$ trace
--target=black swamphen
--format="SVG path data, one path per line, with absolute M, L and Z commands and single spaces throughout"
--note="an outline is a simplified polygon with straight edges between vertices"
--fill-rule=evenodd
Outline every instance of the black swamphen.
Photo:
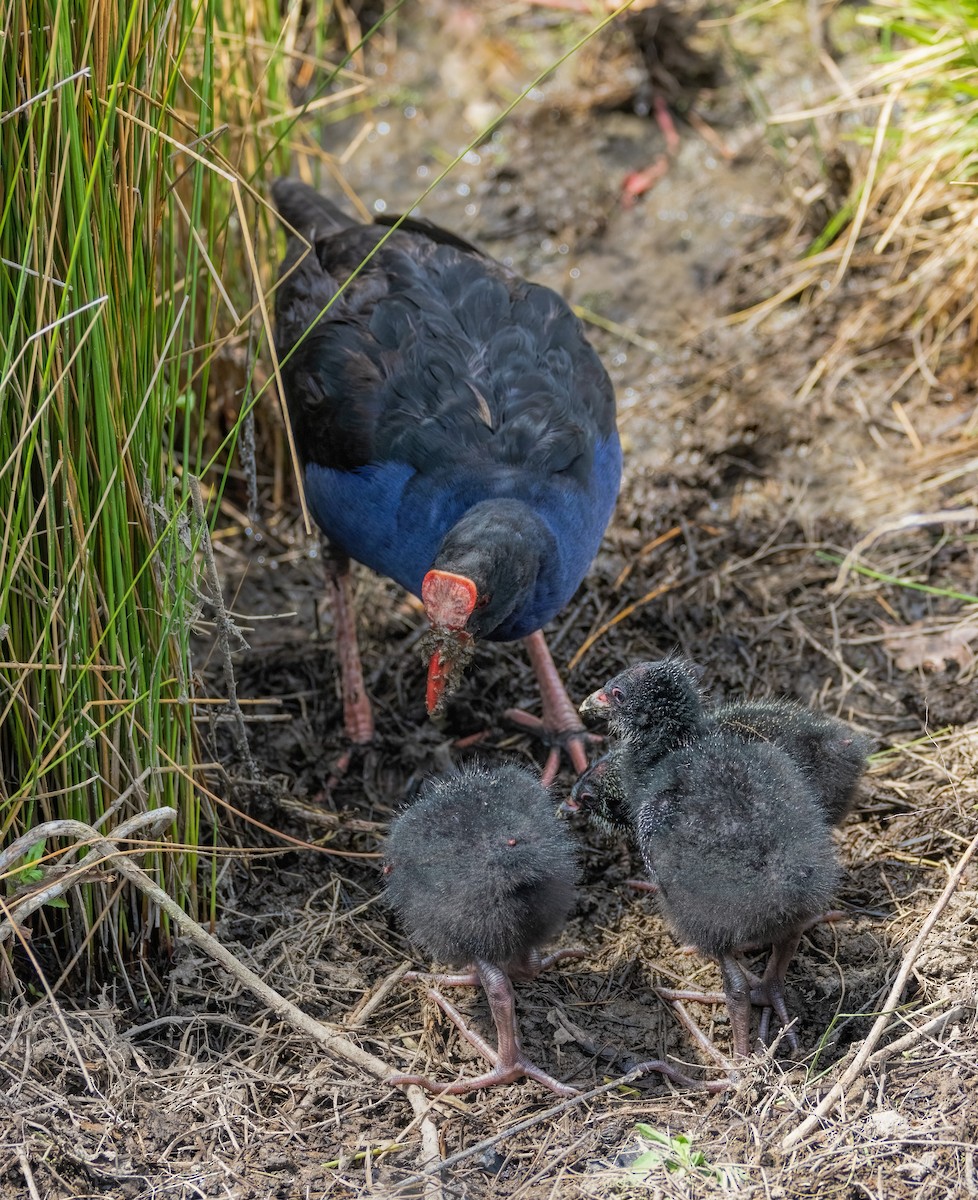
M 563 950 L 542 959 L 540 948 L 560 931 L 573 902 L 577 869 L 572 838 L 556 816 L 549 794 L 533 774 L 513 764 L 495 768 L 473 766 L 426 781 L 417 800 L 392 823 L 386 845 L 387 898 L 411 940 L 436 959 L 457 965 L 472 964 L 470 973 L 430 977 L 441 984 L 483 984 L 496 1027 L 498 1042 L 496 1051 L 466 1025 L 460 1014 L 436 990 L 429 993 L 494 1069 L 479 1077 L 442 1085 L 420 1076 L 397 1075 L 391 1083 L 415 1083 L 432 1091 L 460 1093 L 529 1076 L 562 1096 L 575 1092 L 533 1064 L 522 1051 L 517 1032 L 512 978 L 529 980 L 558 959 L 580 955 L 581 951 Z
M 457 683 L 475 637 L 496 641 L 524 640 L 541 687 L 543 721 L 523 717 L 554 740 L 543 778 L 553 779 L 563 742 L 578 772 L 586 766 L 585 732 L 557 673 L 540 629 L 570 600 L 594 557 L 615 504 L 622 469 L 612 386 L 577 317 L 555 292 L 521 278 L 457 237 L 421 220 L 394 231 L 357 223 L 309 186 L 281 178 L 272 193 L 290 235 L 276 293 L 276 346 L 309 505 L 331 548 L 331 587 L 340 662 L 346 734 L 357 744 L 373 737 L 373 714 L 364 690 L 349 588 L 349 559 L 357 560 L 421 597 L 429 620 L 427 706 L 432 713 Z

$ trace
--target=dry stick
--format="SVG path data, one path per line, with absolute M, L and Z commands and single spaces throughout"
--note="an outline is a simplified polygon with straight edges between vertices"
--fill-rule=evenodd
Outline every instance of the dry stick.
M 365 995 L 361 1000 L 342 1022 L 348 1028 L 355 1028 L 362 1027 L 387 996 L 402 979 L 412 966 L 412 962 L 406 961 L 401 964 L 383 980 L 372 994 Z
M 945 1025 L 963 1015 L 967 1010 L 965 1005 L 957 1005 L 919 1027 L 911 1028 L 907 1034 L 873 1054 L 869 1061 L 869 1066 L 873 1067 L 909 1049 L 919 1040 L 940 1033 Z
M 918 934 L 904 956 L 898 973 L 881 1012 L 852 1063 L 839 1080 L 808 1117 L 782 1140 L 781 1149 L 788 1150 L 811 1133 L 861 1074 L 893 1015 L 924 942 L 950 900 L 978 846 L 977 834 L 962 855 L 951 874 L 944 890 L 925 920 Z
M 85 839 L 93 848 L 74 870 L 95 865 L 92 860 L 111 862 L 113 867 L 167 913 L 184 936 L 223 967 L 240 983 L 269 1006 L 278 1017 L 321 1044 L 331 1053 L 381 1082 L 394 1072 L 391 1066 L 313 1019 L 265 983 L 259 976 L 239 962 L 221 943 L 190 918 L 178 904 L 141 869 L 132 862 L 109 840 L 98 835 L 92 827 L 76 821 L 49 822 L 21 838 L 15 844 L 27 842 L 20 853 L 44 836 L 71 834 Z M 421 1126 L 422 1160 L 426 1165 L 426 1175 L 438 1168 L 427 1165 L 440 1159 L 437 1131 L 430 1117 L 431 1103 L 420 1088 L 412 1085 L 403 1089 Z M 178 816 L 173 808 L 159 808 L 136 816 L 113 830 L 113 837 L 120 838 L 137 824 L 170 823 Z M 66 889 L 75 880 L 65 877 L 43 892 L 46 898 Z M 8 929 L 12 931 L 13 926 L 0 924 L 0 942 Z M 9 857 L 13 845 L 3 853 Z
M 25 1144 L 21 1144 L 16 1147 L 16 1155 L 18 1160 L 18 1164 L 26 1182 L 31 1200 L 41 1200 L 31 1168 Z
M 249 778 L 256 782 L 259 778 L 259 771 L 251 750 L 242 710 L 238 702 L 236 684 L 231 657 L 231 637 L 243 643 L 244 639 L 232 621 L 225 606 L 222 589 L 202 500 L 199 481 L 196 476 L 188 473 L 187 478 L 194 512 L 200 532 L 200 544 L 203 554 L 207 580 L 215 613 L 218 642 L 222 660 L 229 710 L 233 720 L 234 738 L 238 754 L 246 769 Z
M 635 1082 L 646 1073 L 641 1070 L 633 1070 L 612 1081 L 565 1100 L 544 1111 L 502 1130 L 483 1140 L 445 1159 L 435 1166 L 398 1181 L 393 1187 L 393 1194 L 399 1194 L 408 1187 L 423 1181 L 436 1171 L 442 1171 L 481 1154 L 506 1139 L 562 1114 L 582 1103 Z
M 51 837 L 76 837 L 92 844 L 93 848 L 83 859 L 57 878 L 19 897 L 14 897 L 4 906 L 7 913 L 17 912 L 18 921 L 82 881 L 81 874 L 89 872 L 104 856 L 94 848 L 98 845 L 111 847 L 112 852 L 119 853 L 116 842 L 130 837 L 138 831 L 156 831 L 171 823 L 177 816 L 176 809 L 164 807 L 137 814 L 114 828 L 109 838 L 104 838 L 91 826 L 72 819 L 54 820 L 35 827 L 19 837 L 0 854 L 0 879 L 12 864 L 38 842 Z M 0 924 L 0 944 L 14 932 L 13 920 Z

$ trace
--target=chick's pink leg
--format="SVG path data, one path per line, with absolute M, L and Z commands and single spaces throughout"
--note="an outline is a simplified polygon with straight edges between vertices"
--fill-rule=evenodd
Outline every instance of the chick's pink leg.
M 479 1076 L 442 1085 L 423 1076 L 397 1075 L 390 1077 L 388 1083 L 400 1085 L 414 1084 L 434 1093 L 460 1094 L 488 1087 L 512 1082 L 524 1076 L 535 1080 L 559 1096 L 572 1096 L 577 1094 L 575 1089 L 558 1081 L 533 1063 L 522 1051 L 517 1030 L 513 987 L 506 972 L 496 965 L 477 959 L 475 966 L 485 990 L 497 1032 L 497 1047 L 495 1051 L 477 1032 L 471 1030 L 460 1013 L 439 993 L 432 990 L 429 995 L 453 1022 L 462 1034 L 492 1066 L 492 1070 Z

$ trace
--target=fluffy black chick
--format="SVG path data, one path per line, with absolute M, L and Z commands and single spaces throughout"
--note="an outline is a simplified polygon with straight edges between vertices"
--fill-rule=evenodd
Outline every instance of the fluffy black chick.
M 667 754 L 704 736 L 709 730 L 709 723 L 704 713 L 698 686 L 697 672 L 691 664 L 679 658 L 669 658 L 659 661 L 636 664 L 619 673 L 582 702 L 579 712 L 587 718 L 607 720 L 613 736 L 619 740 L 625 751 L 619 769 L 640 772 L 651 768 Z
M 596 760 L 576 781 L 567 800 L 561 806 L 562 811 L 569 813 L 582 812 L 594 823 L 611 833 L 626 834 L 633 832 L 635 816 L 629 794 L 622 776 L 621 751 L 616 749 Z
M 631 798 L 636 814 L 636 837 L 646 865 L 658 884 L 661 911 L 677 936 L 720 962 L 736 1054 L 748 1054 L 751 1003 L 772 1007 L 783 1024 L 789 1024 L 783 993 L 784 975 L 803 930 L 828 904 L 840 877 L 831 836 L 813 789 L 790 757 L 772 744 L 746 741 L 718 730 L 668 754 L 639 781 Z M 757 943 L 774 946 L 763 977 L 759 981 L 745 970 L 737 955 L 742 946 Z
M 529 1076 L 562 1096 L 576 1093 L 533 1064 L 522 1052 L 517 1031 L 512 978 L 532 978 L 557 959 L 580 955 L 579 951 L 562 951 L 543 959 L 539 949 L 560 931 L 574 901 L 577 870 L 573 842 L 565 826 L 557 818 L 551 798 L 534 774 L 512 764 L 499 767 L 472 766 L 426 781 L 416 801 L 392 823 L 386 846 L 386 897 L 411 940 L 436 959 L 457 965 L 472 964 L 470 973 L 433 978 L 444 984 L 483 984 L 497 1030 L 497 1050 L 467 1028 L 459 1013 L 436 992 L 430 993 L 470 1042 L 494 1065 L 490 1073 L 444 1086 L 417 1076 L 397 1075 L 391 1083 L 415 1083 L 432 1091 L 460 1093 Z
M 717 714 L 703 711 L 695 667 L 676 657 L 659 662 L 637 664 L 616 676 L 582 703 L 583 716 L 605 715 L 619 742 L 602 774 L 581 780 L 577 805 L 616 829 L 631 823 L 651 876 L 658 886 L 663 913 L 677 934 L 720 962 L 737 1053 L 747 1054 L 751 1002 L 771 1007 L 785 1025 L 784 976 L 801 933 L 824 908 L 839 878 L 828 822 L 853 790 L 858 776 L 844 762 L 819 776 L 812 764 L 831 751 L 833 740 L 848 754 L 856 739 L 841 735 L 837 721 L 831 729 L 792 706 L 736 704 Z M 749 975 L 737 957 L 737 950 L 757 942 L 771 942 L 774 948 L 762 979 Z M 815 732 L 806 742 L 798 733 Z
M 559 808 L 564 813 L 583 813 L 591 823 L 613 834 L 634 836 L 637 815 L 626 779 L 627 766 L 622 749 L 616 747 L 594 762 L 576 781 L 568 797 Z M 632 879 L 627 881 L 630 886 L 642 891 L 657 892 L 658 886 L 653 872 L 649 870 L 649 880 Z

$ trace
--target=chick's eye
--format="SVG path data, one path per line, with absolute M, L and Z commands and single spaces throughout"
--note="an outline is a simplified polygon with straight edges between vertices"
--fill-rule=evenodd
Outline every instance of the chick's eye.
M 613 703 L 617 705 L 623 704 L 625 700 L 625 695 L 622 689 L 618 687 L 611 688 L 610 696 Z
M 476 602 L 475 608 L 483 608 L 487 607 L 491 600 L 491 596 L 488 594 L 483 594 Z

